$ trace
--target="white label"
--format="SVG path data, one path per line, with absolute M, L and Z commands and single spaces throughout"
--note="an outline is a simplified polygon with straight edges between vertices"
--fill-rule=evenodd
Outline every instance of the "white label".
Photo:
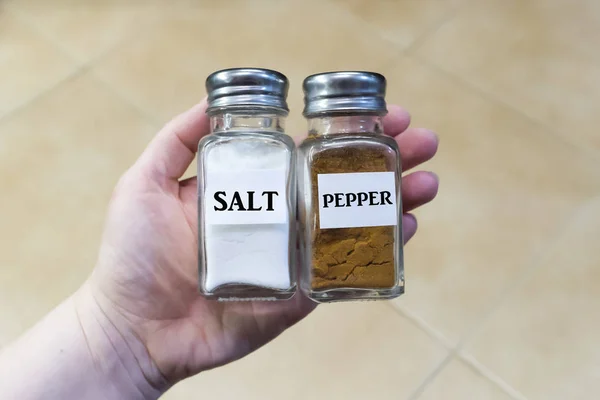
M 206 222 L 213 225 L 236 224 L 279 224 L 288 222 L 288 217 L 286 183 L 286 171 L 283 167 L 278 169 L 252 170 L 236 172 L 220 172 L 208 171 L 207 176 L 207 184 L 205 194 L 205 212 Z
M 319 229 L 384 226 L 397 225 L 398 219 L 396 201 L 396 189 L 395 174 L 391 172 L 366 172 L 362 173 L 350 173 L 318 174 L 319 213 Z

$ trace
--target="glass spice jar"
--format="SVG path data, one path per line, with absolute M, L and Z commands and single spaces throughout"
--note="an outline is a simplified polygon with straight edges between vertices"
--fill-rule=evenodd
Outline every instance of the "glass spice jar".
M 211 134 L 202 139 L 198 148 L 198 207 L 199 289 L 204 296 L 220 300 L 274 300 L 291 298 L 296 290 L 296 211 L 295 145 L 292 139 L 284 133 L 284 124 L 288 111 L 286 100 L 288 85 L 287 77 L 277 72 L 263 69 L 239 68 L 215 72 L 208 77 L 206 83 Z
M 366 72 L 333 72 L 309 76 L 303 83 L 305 98 L 304 114 L 308 121 L 309 130 L 307 139 L 299 146 L 298 159 L 299 211 L 302 266 L 301 287 L 308 297 L 318 302 L 387 299 L 395 298 L 404 292 L 403 246 L 401 218 L 401 163 L 398 146 L 394 139 L 384 135 L 382 118 L 387 112 L 385 100 L 386 80 L 381 74 Z

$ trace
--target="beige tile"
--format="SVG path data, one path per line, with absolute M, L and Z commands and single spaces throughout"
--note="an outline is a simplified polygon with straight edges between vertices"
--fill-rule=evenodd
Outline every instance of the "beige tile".
M 71 73 L 75 68 L 68 58 L 47 41 L 35 33 L 12 14 L 8 12 L 0 4 L 0 74 L 3 78 L 0 84 L 0 116 L 1 116 L 32 99 L 41 92 L 51 87 Z
M 304 399 L 308 398 L 325 399 L 362 399 L 371 397 L 402 399 L 407 398 L 446 355 L 445 350 L 386 305 L 379 303 L 355 303 L 339 305 L 326 305 L 319 307 L 314 314 L 273 342 L 247 358 L 225 367 L 202 374 L 179 385 L 166 395 L 165 399 L 189 399 L 202 393 L 202 397 L 214 399 Z
M 475 85 L 484 91 L 559 132 L 568 140 L 600 150 L 600 139 L 596 127 L 600 122 L 596 106 L 600 101 L 600 58 L 597 51 L 597 45 L 600 35 L 598 11 L 600 7 L 597 1 L 564 2 L 556 0 L 538 0 L 525 2 L 518 0 L 491 0 L 483 2 L 473 2 L 471 6 L 463 8 L 457 17 L 445 24 L 418 49 L 418 55 L 444 69 Z
M 406 294 L 394 303 L 400 307 L 405 307 L 453 341 L 458 340 L 494 303 L 500 294 L 510 287 L 535 255 L 554 237 L 575 208 L 598 192 L 600 179 L 597 163 L 588 159 L 577 150 L 508 108 L 488 101 L 469 89 L 415 60 L 404 59 L 386 70 L 389 84 L 388 96 L 390 101 L 405 105 L 413 114 L 413 125 L 428 127 L 438 132 L 441 140 L 439 152 L 434 161 L 423 168 L 437 171 L 441 180 L 439 196 L 432 204 L 424 207 L 418 214 L 420 225 L 419 232 L 406 249 Z
M 218 3 L 207 12 L 203 10 L 189 10 L 169 13 L 152 30 L 129 42 L 97 66 L 97 72 L 150 114 L 163 122 L 205 96 L 204 81 L 209 73 L 221 68 L 247 66 L 267 67 L 279 70 L 291 79 L 290 104 L 293 113 L 290 119 L 289 133 L 304 132 L 306 128 L 300 114 L 302 108 L 301 81 L 306 75 L 324 70 L 347 69 L 376 69 L 390 60 L 389 46 L 376 34 L 356 29 L 356 20 L 346 13 L 340 13 L 338 8 L 326 2 L 276 2 L 266 1 L 247 3 L 234 1 Z
M 81 76 L 70 81 L 0 123 L 0 176 L 6 188 L 0 200 L 0 312 L 3 316 L 0 340 L 15 336 L 77 287 L 94 267 L 106 207 L 114 185 L 121 174 L 136 158 L 155 131 L 132 108 L 116 97 L 103 85 L 96 82 L 88 76 Z
M 426 388 L 422 394 L 418 397 L 418 400 L 461 400 L 466 399 L 489 400 L 510 400 L 513 398 L 477 371 L 466 365 L 458 359 L 453 359 Z
M 600 350 L 597 343 L 600 332 L 600 321 L 597 314 L 600 309 L 600 269 L 598 265 L 598 238 L 600 234 L 600 199 L 596 199 L 593 203 L 582 209 L 565 230 L 560 240 L 550 243 L 534 274 L 508 298 L 502 306 L 491 318 L 467 349 L 479 361 L 494 371 L 530 399 L 588 399 L 600 392 Z
M 373 29 L 379 32 L 389 41 L 398 45 L 397 49 L 403 49 L 408 47 L 421 37 L 436 29 L 446 18 L 451 17 L 454 11 L 464 0 L 380 0 L 376 1 L 366 0 L 332 0 L 347 9 L 359 19 L 368 23 L 364 28 Z
M 529 34 L 534 38 L 543 34 L 547 43 L 554 43 L 560 47 L 568 47 L 584 53 L 600 62 L 600 55 L 597 51 L 597 43 L 600 36 L 600 3 L 594 0 L 577 0 L 573 2 L 565 2 L 561 0 L 530 0 L 525 2 L 521 1 L 509 1 L 502 4 L 510 14 L 509 17 L 517 22 L 528 20 L 534 32 Z
M 133 36 L 141 30 L 148 27 L 158 16 L 156 7 L 152 1 L 133 0 L 129 1 L 120 0 L 87 1 L 69 0 L 12 0 L 10 3 L 13 8 L 19 11 L 35 25 L 37 29 L 59 44 L 72 56 L 80 62 L 87 62 L 103 54 L 125 38 Z

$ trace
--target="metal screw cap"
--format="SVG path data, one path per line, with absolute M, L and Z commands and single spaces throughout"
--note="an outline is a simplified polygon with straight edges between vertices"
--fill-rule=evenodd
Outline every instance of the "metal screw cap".
M 217 71 L 208 76 L 206 83 L 206 88 L 208 95 L 208 113 L 227 108 L 253 107 L 253 106 L 274 108 L 285 112 L 289 111 L 286 101 L 289 86 L 287 78 L 282 74 L 276 71 L 257 68 L 237 68 Z
M 384 116 L 387 112 L 385 99 L 386 85 L 386 80 L 383 75 L 372 72 L 345 71 L 341 72 L 331 72 L 312 75 L 306 78 L 303 83 L 305 107 L 303 113 L 307 118 L 325 114 L 338 113 L 353 113 L 358 112 L 371 113 Z

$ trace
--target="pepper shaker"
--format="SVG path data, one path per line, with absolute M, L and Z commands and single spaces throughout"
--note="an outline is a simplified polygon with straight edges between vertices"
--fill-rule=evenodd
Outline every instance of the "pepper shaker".
M 263 69 L 239 68 L 219 71 L 208 76 L 206 83 L 211 134 L 202 139 L 198 148 L 198 214 L 199 290 L 206 297 L 221 300 L 269 300 L 288 299 L 295 293 L 296 227 L 295 223 L 296 197 L 295 160 L 295 145 L 292 139 L 284 133 L 285 119 L 288 114 L 286 99 L 288 88 L 287 78 L 279 72 Z
M 383 116 L 387 113 L 385 98 L 386 80 L 381 74 L 367 72 L 333 72 L 309 76 L 303 83 L 305 98 L 304 116 L 308 119 L 309 135 L 298 150 L 298 171 L 300 234 L 302 264 L 301 287 L 308 297 L 318 302 L 357 300 L 391 299 L 404 293 L 403 246 L 401 216 L 401 161 L 396 140 L 383 134 Z

